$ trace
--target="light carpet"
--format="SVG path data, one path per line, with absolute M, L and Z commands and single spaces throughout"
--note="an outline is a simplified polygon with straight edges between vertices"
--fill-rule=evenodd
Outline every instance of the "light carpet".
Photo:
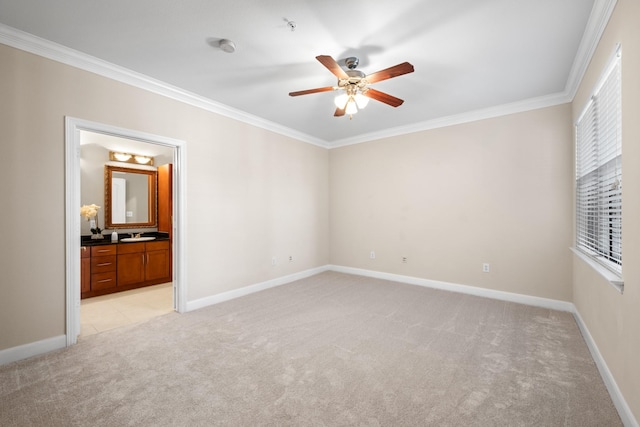
M 86 337 L 76 346 L 0 367 L 0 426 L 15 426 L 407 426 L 618 426 L 622 424 L 572 315 L 568 313 L 329 271 L 303 280 L 181 315 L 173 313 L 142 323 Z

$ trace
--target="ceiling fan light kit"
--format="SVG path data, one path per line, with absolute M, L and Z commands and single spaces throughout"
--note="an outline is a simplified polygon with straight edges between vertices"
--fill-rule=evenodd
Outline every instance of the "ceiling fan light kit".
M 370 98 L 394 107 L 400 106 L 404 101 L 400 99 L 369 87 L 370 84 L 413 72 L 415 67 L 407 62 L 367 75 L 356 68 L 359 63 L 359 59 L 355 57 L 349 57 L 345 61 L 348 70 L 343 70 L 331 56 L 321 55 L 315 58 L 339 79 L 337 85 L 288 93 L 291 97 L 309 94 L 339 90 L 344 91 L 335 97 L 334 102 L 336 109 L 334 116 L 339 117 L 347 114 L 350 118 L 360 110 L 366 107 Z

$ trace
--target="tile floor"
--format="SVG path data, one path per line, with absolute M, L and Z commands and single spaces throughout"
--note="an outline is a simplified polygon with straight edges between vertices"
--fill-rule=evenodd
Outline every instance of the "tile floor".
M 157 285 L 96 297 L 81 300 L 80 314 L 81 320 L 81 326 L 80 339 L 87 336 L 126 325 L 141 322 L 173 311 L 173 291 L 171 282 Z

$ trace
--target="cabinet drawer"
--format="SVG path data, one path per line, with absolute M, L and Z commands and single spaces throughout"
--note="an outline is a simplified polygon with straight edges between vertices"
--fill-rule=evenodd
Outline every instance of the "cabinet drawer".
M 116 273 L 114 270 L 113 272 L 101 273 L 96 274 L 92 274 L 91 281 L 91 289 L 92 291 L 111 288 L 116 287 Z
M 170 241 L 166 240 L 164 241 L 156 241 L 146 242 L 146 251 L 164 250 L 168 250 L 170 247 Z
M 117 253 L 117 245 L 97 245 L 99 246 L 95 246 L 91 247 L 91 256 L 94 257 L 99 257 L 109 255 L 116 255 Z
M 116 255 L 110 255 L 112 256 L 107 256 L 91 257 L 91 270 L 92 274 L 99 273 L 103 273 L 117 270 L 116 269 Z
M 145 250 L 144 242 L 139 242 L 141 243 L 124 243 L 120 244 L 120 246 L 118 250 L 118 254 L 122 254 L 137 253 L 144 252 Z

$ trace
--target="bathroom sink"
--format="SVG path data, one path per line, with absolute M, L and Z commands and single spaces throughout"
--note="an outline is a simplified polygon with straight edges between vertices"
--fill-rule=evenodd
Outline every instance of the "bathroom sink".
M 132 237 L 124 238 L 120 239 L 120 242 L 139 242 L 155 240 L 157 238 L 153 236 L 149 236 L 147 237 Z

